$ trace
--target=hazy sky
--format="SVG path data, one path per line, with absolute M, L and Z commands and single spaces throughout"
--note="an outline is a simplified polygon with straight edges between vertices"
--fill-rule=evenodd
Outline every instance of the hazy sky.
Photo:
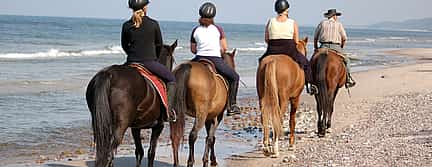
M 289 0 L 291 5 L 290 14 L 300 25 L 316 25 L 323 17 L 323 13 L 330 8 L 335 8 L 343 12 L 342 22 L 348 25 L 366 25 L 384 21 L 400 21 L 408 19 L 412 19 L 432 17 L 432 10 L 428 8 L 432 7 L 432 0 Z M 126 19 L 130 17 L 130 11 L 127 5 L 127 0 L 0 0 L 0 14 L 23 15 L 52 16 L 84 17 L 113 18 Z M 267 19 L 275 15 L 273 11 L 274 0 L 210 0 L 217 5 L 217 11 L 216 22 L 240 23 L 265 24 Z M 149 15 L 159 20 L 188 21 L 195 21 L 198 17 L 198 8 L 206 0 L 152 0 L 149 9 Z

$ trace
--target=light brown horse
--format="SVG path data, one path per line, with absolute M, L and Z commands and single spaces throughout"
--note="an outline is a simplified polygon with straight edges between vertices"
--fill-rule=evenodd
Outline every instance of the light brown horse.
M 317 103 L 318 121 L 318 125 L 317 125 L 319 137 L 324 137 L 327 129 L 329 133 L 331 126 L 331 120 L 332 114 L 334 110 L 334 102 L 339 89 L 346 83 L 346 71 L 343 59 L 336 51 L 329 49 L 320 49 L 316 52 L 315 52 L 312 58 L 311 63 L 313 74 L 313 81 L 318 87 L 319 93 L 315 97 Z
M 294 147 L 295 115 L 299 104 L 300 96 L 304 88 L 305 80 L 304 71 L 292 58 L 286 55 L 269 55 L 260 62 L 257 73 L 257 90 L 259 98 L 259 103 L 262 115 L 261 116 L 261 121 L 263 128 L 263 142 L 264 146 L 263 149 L 264 155 L 268 156 L 272 155 L 275 157 L 279 156 L 278 140 L 282 132 L 282 127 L 283 117 L 287 109 L 288 102 L 291 104 L 290 109 L 290 147 Z M 297 50 L 304 55 L 306 55 L 306 47 L 308 39 L 307 37 L 297 43 Z M 272 128 L 273 136 L 271 146 L 269 141 L 270 133 L 270 125 Z
M 215 132 L 223 117 L 224 111 L 227 105 L 228 97 L 228 90 L 225 80 L 218 74 L 211 71 L 209 67 L 199 62 L 194 62 L 190 61 L 179 65 L 175 68 L 174 72 L 177 81 L 176 96 L 176 104 L 174 107 L 177 113 L 177 122 L 172 124 L 178 127 L 172 126 L 171 131 L 178 133 L 173 135 L 172 139 L 180 139 L 179 136 L 183 136 L 184 130 L 184 113 L 195 118 L 194 125 L 189 135 L 189 156 L 187 166 L 193 166 L 194 162 L 194 145 L 199 131 L 205 126 L 207 133 L 204 156 L 203 154 L 203 166 L 208 166 L 208 158 L 209 150 L 211 153 L 210 157 L 212 167 L 217 165 L 214 148 L 215 140 Z M 236 52 L 235 49 L 233 52 L 224 54 L 223 58 L 228 65 L 234 69 L 234 56 Z M 175 141 L 173 140 L 174 166 L 178 166 L 178 149 L 180 142 L 179 140 Z

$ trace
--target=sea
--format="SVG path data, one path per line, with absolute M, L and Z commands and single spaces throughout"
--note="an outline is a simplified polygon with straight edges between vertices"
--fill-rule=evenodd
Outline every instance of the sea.
M 68 148 L 76 146 L 78 141 L 88 141 L 92 138 L 80 139 L 80 130 L 89 127 L 90 115 L 86 105 L 84 93 L 88 82 L 95 73 L 105 67 L 114 64 L 121 64 L 125 62 L 126 56 L 120 45 L 120 33 L 122 24 L 126 19 L 106 19 L 24 16 L 0 15 L 0 166 L 15 162 L 14 157 L 26 157 L 30 159 L 47 152 L 52 148 Z M 388 55 L 385 51 L 403 48 L 430 48 L 432 44 L 432 32 L 428 31 L 408 30 L 393 30 L 366 28 L 352 28 L 347 25 L 346 29 L 349 39 L 346 45 L 345 51 L 352 59 L 352 66 L 354 71 L 360 71 L 406 63 L 415 63 L 415 59 L 396 55 Z M 256 96 L 255 83 L 255 74 L 258 63 L 258 58 L 265 52 L 266 46 L 264 39 L 264 23 L 260 25 L 240 24 L 228 24 L 220 23 L 226 34 L 230 50 L 235 48 L 239 51 L 235 58 L 237 70 L 243 83 L 240 88 L 239 97 L 245 97 Z M 160 21 L 164 44 L 171 44 L 177 39 L 179 44 L 175 51 L 175 56 L 177 65 L 193 58 L 193 54 L 189 50 L 189 41 L 192 29 L 197 26 L 197 22 Z M 300 26 L 300 37 L 309 37 L 308 49 L 309 57 L 312 52 L 314 27 Z M 18 158 L 25 161 L 27 158 Z

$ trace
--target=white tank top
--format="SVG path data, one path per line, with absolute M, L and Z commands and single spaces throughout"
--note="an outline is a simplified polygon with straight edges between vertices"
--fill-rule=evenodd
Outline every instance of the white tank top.
M 294 20 L 289 18 L 284 22 L 278 22 L 276 18 L 272 18 L 269 23 L 268 28 L 269 35 L 269 39 L 293 39 L 294 35 Z

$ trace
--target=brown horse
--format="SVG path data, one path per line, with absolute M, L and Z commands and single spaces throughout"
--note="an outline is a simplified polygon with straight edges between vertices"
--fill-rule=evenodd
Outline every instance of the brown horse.
M 163 120 L 166 115 L 165 109 L 157 92 L 150 82 L 139 74 L 137 70 L 126 65 L 114 65 L 103 69 L 96 74 L 91 80 L 87 88 L 86 97 L 87 102 L 92 118 L 92 125 L 94 133 L 94 140 L 96 144 L 96 167 L 113 166 L 114 152 L 121 142 L 124 134 L 128 127 L 131 127 L 136 148 L 135 152 L 136 158 L 136 166 L 140 166 L 144 153 L 141 143 L 140 133 L 141 129 L 152 129 L 150 145 L 148 152 L 148 166 L 153 166 L 157 141 L 164 127 Z M 160 57 L 162 64 L 172 64 L 173 58 L 172 54 L 177 45 L 177 41 L 170 46 L 164 45 Z
M 180 65 L 173 70 L 177 80 L 176 97 L 176 104 L 174 107 L 177 113 L 177 117 L 176 128 L 172 128 L 171 131 L 176 132 L 175 136 L 171 137 L 177 141 L 173 140 L 174 167 L 178 165 L 178 148 L 180 143 L 179 139 L 183 136 L 184 130 L 184 113 L 195 118 L 194 125 L 189 135 L 189 156 L 187 166 L 193 166 L 194 162 L 194 145 L 199 131 L 205 126 L 207 133 L 205 151 L 203 157 L 203 166 L 208 166 L 208 158 L 209 150 L 211 153 L 211 165 L 213 166 L 217 165 L 214 149 L 215 139 L 215 132 L 223 117 L 223 112 L 227 105 L 228 97 L 228 89 L 224 78 L 212 71 L 209 67 L 202 63 L 189 61 Z M 234 56 L 236 51 L 235 50 L 231 53 L 227 53 L 223 55 L 224 60 L 234 69 Z
M 260 62 L 257 72 L 257 80 L 256 82 L 260 108 L 262 113 L 261 117 L 261 121 L 263 128 L 263 145 L 264 143 L 263 151 L 266 156 L 273 155 L 275 157 L 279 156 L 278 140 L 282 132 L 282 127 L 283 117 L 287 109 L 288 102 L 291 104 L 290 109 L 290 146 L 292 149 L 294 145 L 295 117 L 296 111 L 299 104 L 300 96 L 303 90 L 305 82 L 304 70 L 290 57 L 286 55 L 269 55 Z M 307 36 L 305 39 L 300 41 L 297 45 L 297 50 L 304 55 L 306 55 Z M 271 146 L 269 141 L 270 133 L 270 125 L 272 127 L 273 137 Z
M 315 97 L 317 103 L 318 121 L 318 137 L 324 137 L 327 129 L 329 133 L 331 126 L 331 119 L 334 108 L 334 102 L 339 89 L 346 83 L 346 71 L 343 59 L 336 51 L 329 49 L 320 49 L 316 52 L 315 52 L 312 58 L 311 63 L 313 74 L 313 81 L 318 87 L 319 93 Z

